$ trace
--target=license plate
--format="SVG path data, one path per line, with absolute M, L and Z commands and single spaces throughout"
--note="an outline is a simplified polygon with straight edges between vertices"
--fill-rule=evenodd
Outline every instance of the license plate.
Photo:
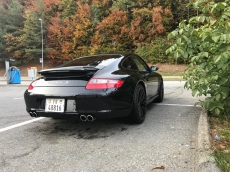
M 46 99 L 45 111 L 48 112 L 64 112 L 65 103 L 65 99 Z

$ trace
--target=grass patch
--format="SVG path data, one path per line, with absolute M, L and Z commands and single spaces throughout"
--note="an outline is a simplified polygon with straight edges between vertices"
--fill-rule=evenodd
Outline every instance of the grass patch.
M 217 116 L 210 114 L 209 115 L 209 119 L 211 131 L 211 139 L 212 143 L 213 155 L 220 169 L 224 172 L 230 172 L 230 117 L 222 116 Z
M 182 77 L 183 76 L 183 72 L 158 72 L 163 76 L 181 76 Z
M 230 130 L 225 129 L 221 129 L 220 132 L 220 134 L 224 137 L 226 141 L 230 142 Z
M 219 151 L 215 151 L 214 154 L 213 154 L 217 163 L 217 164 L 223 172 L 230 172 L 230 154 L 226 154 L 225 152 L 221 151 L 217 150 Z

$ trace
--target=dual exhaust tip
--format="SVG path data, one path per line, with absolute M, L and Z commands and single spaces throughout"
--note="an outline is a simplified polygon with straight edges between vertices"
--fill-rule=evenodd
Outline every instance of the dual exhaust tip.
M 95 118 L 91 115 L 80 115 L 80 120 L 85 122 L 86 121 L 92 122 L 97 118 Z
M 30 116 L 33 117 L 38 117 L 38 114 L 35 112 L 29 112 Z
M 97 119 L 93 117 L 95 116 L 89 115 L 80 115 L 80 120 L 85 122 L 86 121 L 92 122 Z M 38 117 L 38 114 L 35 112 L 29 112 L 30 116 L 33 117 Z

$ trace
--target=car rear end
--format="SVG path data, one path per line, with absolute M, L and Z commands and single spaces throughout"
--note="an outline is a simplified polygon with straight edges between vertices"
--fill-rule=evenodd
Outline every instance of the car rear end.
M 106 66 L 101 65 L 93 66 L 75 66 L 65 67 L 41 71 L 40 74 L 43 76 L 31 83 L 25 92 L 24 96 L 27 112 L 33 117 L 52 117 L 56 118 L 63 117 L 76 117 L 81 119 L 84 121 L 92 121 L 96 118 L 110 118 L 126 116 L 130 113 L 132 106 L 132 97 L 130 93 L 130 98 L 122 96 L 123 92 L 127 92 L 127 87 L 125 83 L 125 77 L 119 79 L 112 77 L 111 72 L 107 75 L 110 77 L 100 77 L 105 75 L 104 69 L 109 68 L 109 64 Z

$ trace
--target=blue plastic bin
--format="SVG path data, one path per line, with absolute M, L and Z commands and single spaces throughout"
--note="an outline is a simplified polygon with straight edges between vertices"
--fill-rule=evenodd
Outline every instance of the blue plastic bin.
M 21 84 L 21 80 L 20 71 L 19 69 L 12 69 L 10 72 L 10 82 L 8 83 L 13 84 Z

